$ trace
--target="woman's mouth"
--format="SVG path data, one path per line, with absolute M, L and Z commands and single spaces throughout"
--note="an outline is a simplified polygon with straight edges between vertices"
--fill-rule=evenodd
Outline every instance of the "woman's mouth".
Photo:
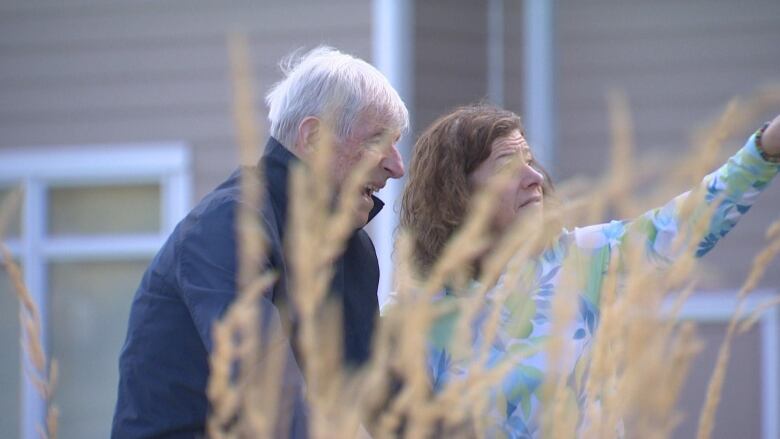
M 532 204 L 541 202 L 542 201 L 542 197 L 540 195 L 536 195 L 536 196 L 531 197 L 525 201 L 521 204 L 520 204 L 519 208 L 523 208 L 527 206 Z

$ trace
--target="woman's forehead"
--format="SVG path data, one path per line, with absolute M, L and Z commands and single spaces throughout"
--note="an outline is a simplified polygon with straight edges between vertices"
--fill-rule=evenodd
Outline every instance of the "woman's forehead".
M 525 139 L 521 134 L 519 130 L 514 130 L 507 135 L 498 138 L 493 142 L 492 151 L 492 155 L 504 152 L 524 151 L 528 151 L 529 147 Z

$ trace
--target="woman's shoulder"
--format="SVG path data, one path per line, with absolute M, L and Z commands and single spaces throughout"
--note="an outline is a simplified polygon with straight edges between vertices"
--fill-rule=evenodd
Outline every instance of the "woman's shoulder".
M 560 239 L 563 245 L 569 246 L 573 245 L 580 249 L 599 249 L 607 246 L 612 247 L 618 244 L 622 240 L 626 233 L 627 227 L 627 221 L 619 220 L 612 220 L 611 222 L 580 227 L 574 227 L 572 230 L 564 229 Z

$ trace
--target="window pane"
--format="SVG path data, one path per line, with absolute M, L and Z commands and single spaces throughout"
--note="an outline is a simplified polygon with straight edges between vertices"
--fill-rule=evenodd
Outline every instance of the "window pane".
M 160 190 L 157 184 L 148 185 L 84 187 L 51 187 L 48 192 L 49 204 L 48 233 L 52 235 L 78 235 L 156 233 L 160 231 Z
M 19 203 L 11 216 L 10 223 L 6 225 L 6 230 L 0 230 L 0 233 L 4 233 L 5 237 L 20 237 L 21 212 L 22 204 L 20 199 Z M 13 188 L 5 187 L 0 187 L 0 207 L 6 198 L 13 190 Z
M 20 329 L 18 315 L 19 306 L 14 292 L 11 287 L 5 265 L 0 265 L 0 353 L 0 390 L 0 428 L 0 432 L 10 438 L 19 438 L 19 427 L 21 398 L 20 391 Z
M 50 317 L 50 341 L 52 350 L 60 365 L 60 383 L 55 395 L 55 401 L 61 409 L 59 436 L 65 438 L 108 438 L 115 404 L 118 379 L 118 358 L 126 333 L 130 304 L 136 288 L 149 261 L 111 261 L 107 262 L 73 262 L 49 264 Z

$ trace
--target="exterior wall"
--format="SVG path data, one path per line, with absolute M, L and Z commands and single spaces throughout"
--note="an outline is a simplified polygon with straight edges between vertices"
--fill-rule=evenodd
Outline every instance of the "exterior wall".
M 523 116 L 524 98 L 524 47 L 523 2 L 514 0 L 504 0 L 504 51 L 505 55 L 504 68 L 504 104 L 506 108 Z
M 65 2 L 4 2 L 0 7 L 0 133 L 0 147 L 178 140 L 192 144 L 194 155 L 195 196 L 196 200 L 221 181 L 238 164 L 231 110 L 231 95 L 226 35 L 234 29 L 249 35 L 254 75 L 259 124 L 266 132 L 264 93 L 280 76 L 277 64 L 281 57 L 295 49 L 323 42 L 365 58 L 370 58 L 370 2 L 358 0 L 314 1 L 240 1 L 228 3 L 205 1 L 134 2 L 73 0 Z
M 487 1 L 477 2 L 466 0 L 426 0 L 416 2 L 415 17 L 415 134 L 419 134 L 438 117 L 458 106 L 476 102 L 488 98 L 488 18 Z M 523 3 L 516 0 L 503 0 L 504 17 L 504 107 L 521 114 L 523 103 Z
M 437 118 L 457 106 L 477 101 L 486 97 L 487 93 L 486 75 L 487 55 L 486 50 L 487 14 L 484 2 L 476 2 L 468 0 L 428 0 L 415 2 L 415 119 L 414 123 L 415 137 Z
M 693 128 L 713 120 L 733 96 L 750 94 L 755 88 L 778 79 L 780 3 L 762 0 L 739 4 L 728 1 L 651 2 L 606 0 L 585 3 L 562 0 L 556 3 L 555 21 L 557 134 L 552 172 L 558 182 L 577 176 L 597 177 L 607 170 L 610 144 L 605 92 L 614 87 L 626 90 L 634 119 L 637 151 L 668 157 L 689 147 Z M 487 24 L 485 3 L 428 1 L 416 2 L 415 134 L 452 107 L 484 98 L 487 92 Z M 761 437 L 761 337 L 755 330 L 735 340 L 714 437 Z M 704 271 L 715 280 L 701 283 L 702 290 L 732 291 L 738 288 L 750 269 L 751 260 L 764 243 L 763 232 L 776 215 L 776 207 L 780 202 L 780 183 L 775 183 L 742 222 L 704 260 Z M 691 437 L 696 430 L 699 411 L 725 329 L 724 323 L 705 323 L 699 329 L 705 348 L 697 359 L 682 394 L 680 407 L 686 416 L 675 437 Z M 505 48 L 505 106 L 523 115 L 523 1 L 505 0 L 504 42 Z M 780 276 L 776 260 L 761 285 L 777 291 Z M 735 152 L 753 128 L 735 134 L 723 147 Z M 762 116 L 766 119 L 774 115 L 776 107 Z
M 761 438 L 761 390 L 762 386 L 760 365 L 761 349 L 761 335 L 756 327 L 735 340 L 726 372 L 722 394 L 712 438 Z M 703 344 L 703 349 L 693 362 L 688 379 L 680 392 L 679 407 L 684 417 L 682 423 L 675 432 L 674 437 L 679 439 L 696 437 L 699 414 L 703 405 L 707 386 L 717 359 L 719 347 L 725 335 L 726 324 L 721 323 L 699 323 L 696 328 Z
M 362 0 L 270 1 L 241 0 L 228 3 L 205 1 L 128 2 L 89 0 L 69 0 L 61 2 L 30 2 L 11 0 L 0 4 L 0 151 L 14 149 L 35 150 L 47 145 L 63 145 L 74 150 L 89 144 L 105 145 L 168 141 L 184 142 L 192 147 L 194 192 L 190 205 L 224 179 L 238 165 L 226 33 L 236 30 L 245 32 L 250 42 L 259 133 L 266 133 L 264 92 L 281 77 L 277 62 L 294 49 L 326 43 L 369 60 L 371 55 L 371 2 Z M 88 376 L 90 370 L 100 369 L 100 376 L 117 374 L 116 361 L 125 334 L 129 303 L 148 260 L 125 261 L 122 272 L 94 264 L 49 265 L 51 284 L 46 292 L 51 306 L 50 331 L 52 349 L 61 363 L 62 382 L 55 397 L 61 408 L 60 433 L 66 437 L 108 437 L 115 398 L 116 376 L 101 380 Z M 5 304 L 2 328 L 10 330 L 0 338 L 0 351 L 13 353 L 0 362 L 5 395 L 0 400 L 4 415 L 0 422 L 4 437 L 19 437 L 21 430 L 19 396 L 20 372 L 8 371 L 18 365 L 18 321 L 15 317 L 16 302 L 4 277 L 0 274 L 0 304 Z M 94 319 L 96 302 L 115 312 L 114 318 L 101 314 L 106 327 L 98 330 L 86 323 Z M 92 347 L 109 346 L 105 351 L 92 355 L 73 339 Z M 74 278 L 91 288 L 73 288 Z M 71 318 L 90 313 L 90 319 Z M 91 275 L 85 267 L 98 267 Z M 90 367 L 77 367 L 86 360 Z
M 275 63 L 289 51 L 321 41 L 370 60 L 371 2 L 366 0 L 274 1 L 241 0 L 225 4 L 207 1 L 128 2 L 87 0 L 53 2 L 10 0 L 0 6 L 0 148 L 183 140 L 193 147 L 196 200 L 221 181 L 237 164 L 225 33 L 241 29 L 250 37 L 259 123 L 265 132 L 264 91 L 281 76 Z M 626 90 L 634 116 L 638 150 L 672 154 L 688 142 L 691 127 L 713 118 L 731 97 L 752 92 L 756 86 L 778 79 L 780 52 L 780 3 L 774 0 L 657 2 L 602 0 L 585 2 L 556 1 L 557 95 L 557 138 L 554 173 L 559 181 L 580 175 L 593 177 L 604 171 L 609 146 L 605 93 L 610 86 Z M 486 53 L 487 20 L 485 3 L 463 0 L 427 0 L 415 2 L 415 137 L 434 119 L 455 106 L 485 98 L 487 92 Z M 736 340 L 715 437 L 758 437 L 758 334 L 752 332 Z M 752 257 L 763 243 L 763 233 L 780 206 L 780 182 L 775 182 L 755 208 L 706 260 L 719 279 L 707 289 L 735 289 L 745 277 Z M 522 1 L 505 0 L 505 106 L 522 114 Z M 693 395 L 702 395 L 724 327 L 718 324 L 701 327 L 707 346 L 696 365 L 682 402 L 688 415 L 679 436 L 689 438 L 702 402 Z M 762 284 L 773 289 L 780 285 L 780 269 L 775 260 Z M 749 132 L 735 133 L 740 142 Z
M 595 176 L 607 169 L 610 143 L 605 94 L 609 88 L 617 87 L 625 91 L 629 99 L 634 120 L 637 151 L 673 156 L 689 147 L 692 128 L 715 119 L 732 97 L 748 95 L 758 87 L 779 79 L 780 55 L 780 3 L 768 0 L 752 0 L 748 2 L 717 1 L 655 2 L 601 0 L 587 3 L 565 0 L 558 2 L 556 18 L 558 118 L 555 171 L 559 180 L 579 175 Z M 715 249 L 704 261 L 716 275 L 716 281 L 705 285 L 708 289 L 737 288 L 748 273 L 752 258 L 764 242 L 763 234 L 772 219 L 776 219 L 777 206 L 780 201 L 780 184 L 773 184 L 746 218 Z M 738 133 L 723 147 L 734 152 L 749 134 L 777 110 L 776 106 L 746 130 Z M 780 270 L 770 270 L 764 282 L 766 286 L 780 286 Z
M 672 157 L 689 146 L 692 129 L 715 118 L 732 97 L 749 95 L 758 87 L 780 79 L 780 26 L 780 3 L 771 0 L 657 2 L 602 0 L 586 2 L 560 0 L 556 5 L 557 140 L 555 150 L 555 175 L 559 181 L 578 176 L 598 177 L 608 165 L 610 139 L 605 94 L 609 88 L 617 87 L 625 91 L 629 99 L 634 121 L 637 151 Z M 753 331 L 735 340 L 713 438 L 760 437 L 761 419 L 760 408 L 761 382 L 759 376 L 761 336 Z M 764 231 L 777 216 L 777 207 L 780 203 L 780 181 L 775 181 L 748 215 L 703 261 L 711 280 L 700 285 L 705 290 L 736 290 L 747 275 L 753 258 L 765 242 Z M 676 435 L 681 438 L 694 436 L 705 392 L 724 333 L 724 324 L 712 323 L 698 327 L 706 347 L 695 363 L 681 398 L 681 407 L 686 416 Z M 778 111 L 777 104 L 745 131 L 737 132 L 723 147 L 734 152 L 755 127 Z M 761 284 L 777 292 L 780 284 L 780 262 L 774 260 Z

